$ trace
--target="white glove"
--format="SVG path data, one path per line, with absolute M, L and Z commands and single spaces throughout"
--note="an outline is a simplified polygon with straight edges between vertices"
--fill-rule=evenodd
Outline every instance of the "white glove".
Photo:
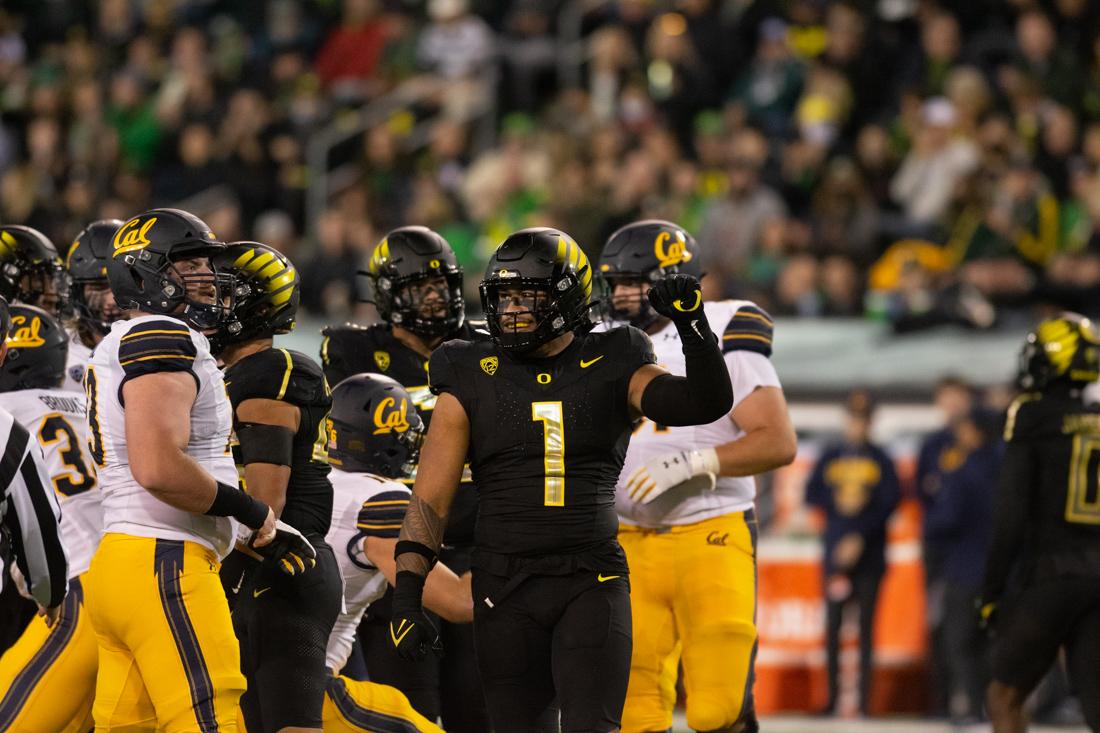
M 644 504 L 651 502 L 669 490 L 698 476 L 704 479 L 701 483 L 706 490 L 711 490 L 715 487 L 719 466 L 718 455 L 713 447 L 695 450 L 667 454 L 650 459 L 632 473 L 627 480 L 625 488 L 628 495 L 633 501 Z

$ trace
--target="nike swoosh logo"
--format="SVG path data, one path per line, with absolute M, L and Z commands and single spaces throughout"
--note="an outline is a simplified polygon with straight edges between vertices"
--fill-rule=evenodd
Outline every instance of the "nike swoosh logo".
M 606 582 L 615 579 L 622 577 L 618 575 L 605 576 L 601 574 L 598 574 L 597 579 L 600 583 Z
M 588 361 L 580 360 L 580 365 L 582 369 L 587 368 L 593 364 L 604 358 L 604 354 L 597 357 Z
M 272 588 L 267 587 L 265 588 L 253 590 L 253 598 L 257 598 Z

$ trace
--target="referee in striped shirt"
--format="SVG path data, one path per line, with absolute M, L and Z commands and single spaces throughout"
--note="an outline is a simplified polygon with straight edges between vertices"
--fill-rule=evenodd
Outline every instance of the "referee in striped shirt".
M 51 628 L 59 617 L 63 600 L 67 591 L 68 562 L 60 534 L 60 509 L 49 478 L 44 469 L 39 445 L 7 410 L 0 409 L 0 492 L 0 525 L 7 537 L 16 566 L 26 585 L 26 590 L 39 607 L 38 613 Z M 0 332 L 3 344 L 0 348 L 0 364 L 7 353 L 7 340 L 12 324 L 7 302 L 0 296 Z

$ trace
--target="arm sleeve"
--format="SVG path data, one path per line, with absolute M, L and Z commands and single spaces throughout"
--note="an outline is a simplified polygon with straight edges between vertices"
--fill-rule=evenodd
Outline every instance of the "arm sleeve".
M 118 350 L 118 356 L 124 375 L 119 387 L 120 399 L 123 385 L 131 379 L 152 373 L 169 372 L 189 372 L 195 380 L 197 388 L 201 386 L 193 370 L 197 349 L 189 329 L 179 322 L 154 320 L 139 324 L 130 329 L 126 335 L 122 336 Z
M 642 414 L 659 425 L 676 426 L 709 424 L 727 415 L 732 408 L 734 396 L 728 367 L 718 346 L 707 330 L 709 343 L 700 342 L 697 346 L 685 346 L 684 350 L 686 370 L 686 377 L 664 374 L 656 377 L 649 382 L 641 398 Z M 653 357 L 652 345 L 648 344 L 648 356 Z
M 982 597 L 989 601 L 999 598 L 1004 592 L 1026 529 L 1028 508 L 1031 488 L 1034 484 L 1034 473 L 1036 465 L 1033 445 L 1025 441 L 1015 441 L 1009 443 L 1004 454 L 994 512 L 993 529 L 987 561 Z
M 35 600 L 43 607 L 52 607 L 61 604 L 67 589 L 68 560 L 60 535 L 60 509 L 49 479 L 43 467 L 44 462 L 36 443 L 32 443 L 26 430 L 13 421 L 0 467 L 0 480 L 3 484 L 8 506 L 2 521 L 10 538 L 16 562 Z
M 358 515 L 357 526 L 362 536 L 386 539 L 398 539 L 405 513 L 410 501 L 410 492 L 406 490 L 392 490 L 376 494 L 362 504 Z

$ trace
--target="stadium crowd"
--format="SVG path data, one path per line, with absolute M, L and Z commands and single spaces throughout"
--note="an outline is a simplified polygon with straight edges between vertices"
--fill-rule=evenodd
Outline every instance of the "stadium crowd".
M 32 225 L 65 243 L 89 220 L 187 201 L 225 238 L 250 237 L 273 243 L 302 262 L 308 310 L 331 317 L 346 315 L 356 298 L 355 272 L 381 233 L 405 221 L 419 221 L 446 234 L 469 271 L 477 273 L 503 234 L 525 225 L 552 224 L 572 233 L 592 257 L 615 227 L 643 216 L 678 220 L 697 236 L 708 260 L 712 295 L 751 297 L 777 315 L 878 317 L 906 330 L 947 321 L 987 327 L 999 316 L 1041 301 L 1090 312 L 1100 282 L 1100 75 L 1100 9 L 1085 0 L 987 0 L 969 3 L 688 0 L 599 2 L 471 0 L 150 0 L 97 2 L 13 2 L 0 11 L 0 218 Z M 311 135 L 397 89 L 405 101 L 349 144 L 334 149 L 329 162 L 355 171 L 332 187 L 325 212 L 308 221 L 305 194 L 319 172 L 308 169 L 305 153 Z M 488 117 L 495 136 L 474 135 Z

